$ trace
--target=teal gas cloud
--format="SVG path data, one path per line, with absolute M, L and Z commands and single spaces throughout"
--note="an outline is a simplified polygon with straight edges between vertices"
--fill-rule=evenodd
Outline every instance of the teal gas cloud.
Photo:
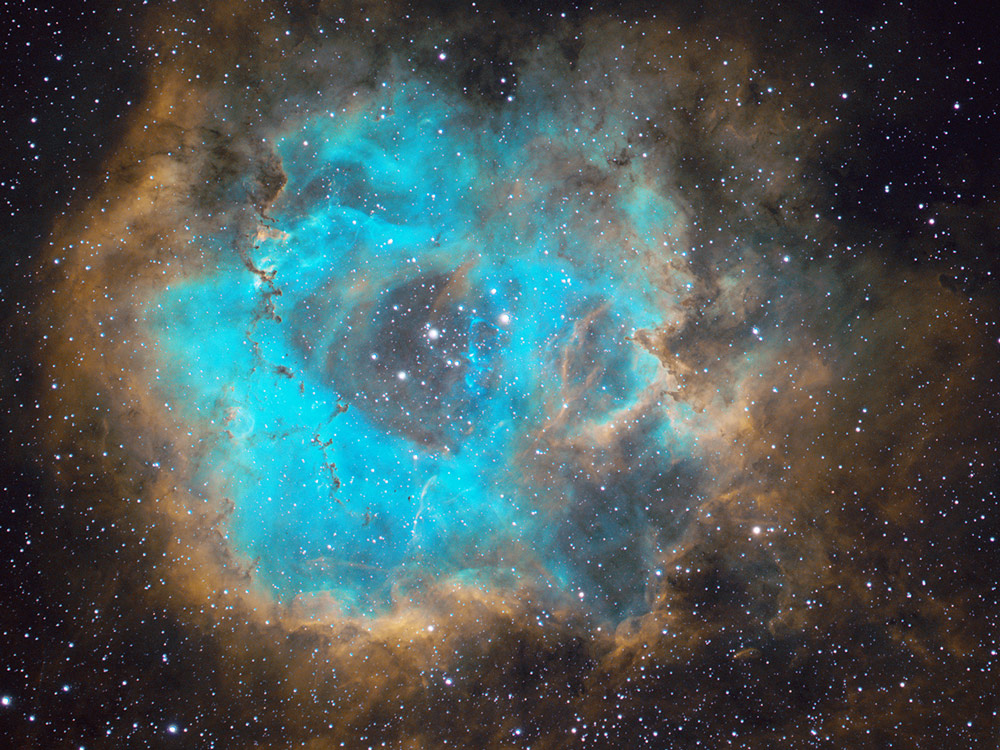
M 666 375 L 659 360 L 636 343 L 634 333 L 667 323 L 686 278 L 670 261 L 680 252 L 678 212 L 662 190 L 663 178 L 612 119 L 588 126 L 587 111 L 569 111 L 558 95 L 533 93 L 528 81 L 499 118 L 425 82 L 395 80 L 342 107 L 287 121 L 271 140 L 287 180 L 246 252 L 228 252 L 224 236 L 203 239 L 212 263 L 160 294 L 148 322 L 158 343 L 163 389 L 185 418 L 209 426 L 215 437 L 201 458 L 193 489 L 225 494 L 234 504 L 226 529 L 232 549 L 254 565 L 257 577 L 283 602 L 322 591 L 346 614 L 378 614 L 428 583 L 452 579 L 490 589 L 524 587 L 600 616 L 619 618 L 643 608 L 662 547 L 681 533 L 690 504 L 683 477 L 698 470 L 697 441 L 683 407 L 664 398 Z

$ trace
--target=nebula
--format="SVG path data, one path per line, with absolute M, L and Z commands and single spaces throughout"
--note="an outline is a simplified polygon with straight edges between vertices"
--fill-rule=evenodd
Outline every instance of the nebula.
M 972 229 L 939 204 L 918 234 L 845 205 L 841 193 L 852 136 L 861 130 L 865 81 L 839 46 L 824 58 L 810 43 L 738 10 L 589 8 L 554 12 L 396 5 L 226 3 L 212 10 L 158 6 L 143 19 L 150 52 L 140 98 L 101 165 L 102 183 L 54 224 L 38 266 L 28 357 L 36 362 L 11 432 L 17 490 L 45 508 L 25 535 L 46 535 L 44 596 L 69 624 L 40 626 L 53 660 L 32 678 L 7 677 L 3 720 L 20 748 L 67 740 L 83 746 L 288 747 L 923 747 L 946 738 L 964 748 L 996 741 L 996 513 L 997 319 L 990 274 L 912 261 L 950 220 L 961 243 Z
M 422 578 L 463 577 L 483 585 L 522 580 L 563 593 L 599 595 L 599 608 L 618 613 L 644 606 L 646 584 L 666 542 L 675 538 L 687 498 L 668 488 L 692 457 L 694 413 L 664 395 L 676 385 L 641 342 L 655 326 L 679 317 L 692 286 L 676 224 L 678 211 L 654 187 L 663 177 L 627 141 L 628 123 L 611 122 L 618 140 L 578 137 L 580 114 L 530 93 L 544 86 L 522 79 L 523 103 L 507 108 L 502 123 L 424 84 L 390 80 L 350 108 L 305 115 L 273 137 L 274 184 L 282 183 L 252 246 L 175 285 L 151 302 L 146 320 L 161 352 L 165 398 L 219 439 L 203 459 L 194 484 L 222 475 L 218 488 L 235 504 L 228 526 L 236 549 L 258 560 L 257 573 L 284 598 L 321 590 L 348 610 L 388 603 Z

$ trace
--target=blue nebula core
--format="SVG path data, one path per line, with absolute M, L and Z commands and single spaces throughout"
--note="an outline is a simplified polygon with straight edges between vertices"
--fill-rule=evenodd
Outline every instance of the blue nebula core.
M 288 179 L 256 244 L 244 254 L 225 253 L 222 237 L 204 240 L 210 268 L 171 285 L 156 298 L 148 321 L 160 353 L 163 387 L 188 419 L 218 436 L 200 460 L 194 489 L 231 498 L 235 507 L 225 529 L 234 551 L 255 562 L 256 576 L 284 602 L 309 593 L 327 592 L 349 614 L 378 613 L 429 582 L 454 579 L 492 589 L 526 584 L 610 617 L 641 611 L 662 545 L 680 532 L 688 500 L 679 489 L 679 468 L 695 448 L 682 406 L 662 403 L 661 363 L 632 340 L 635 330 L 662 324 L 684 278 L 661 272 L 674 244 L 675 210 L 658 187 L 663 177 L 625 142 L 625 126 L 541 96 L 488 113 L 422 82 L 386 85 L 354 108 L 312 113 L 273 142 Z

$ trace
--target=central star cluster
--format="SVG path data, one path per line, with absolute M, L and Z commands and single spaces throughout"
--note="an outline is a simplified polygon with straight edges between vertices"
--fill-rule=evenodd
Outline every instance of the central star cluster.
M 696 459 L 690 409 L 663 398 L 668 375 L 635 334 L 665 324 L 678 307 L 686 280 L 677 238 L 678 215 L 660 189 L 663 178 L 626 141 L 626 129 L 609 118 L 580 132 L 586 115 L 523 84 L 521 104 L 487 114 L 424 83 L 397 82 L 335 111 L 313 112 L 271 138 L 287 179 L 251 249 L 164 291 L 149 322 L 160 345 L 166 391 L 193 422 L 209 416 L 216 436 L 195 481 L 233 499 L 229 541 L 237 553 L 256 560 L 257 575 L 284 600 L 317 602 L 342 613 L 377 613 L 427 582 L 451 579 L 491 588 L 525 585 L 616 618 L 641 609 L 663 544 L 680 533 L 689 499 L 678 490 L 680 467 Z

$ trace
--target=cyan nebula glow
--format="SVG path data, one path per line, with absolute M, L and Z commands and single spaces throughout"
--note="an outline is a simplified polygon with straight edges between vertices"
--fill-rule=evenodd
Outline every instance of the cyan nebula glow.
M 641 607 L 664 542 L 674 537 L 688 499 L 664 496 L 678 463 L 692 458 L 691 409 L 667 406 L 660 362 L 635 341 L 636 330 L 656 328 L 684 296 L 685 275 L 665 271 L 682 253 L 675 234 L 676 210 L 656 187 L 662 176 L 627 145 L 580 135 L 580 117 L 558 109 L 555 98 L 535 97 L 493 119 L 422 82 L 399 81 L 381 88 L 362 107 L 313 114 L 279 132 L 275 145 L 288 180 L 249 255 L 236 256 L 162 292 L 149 319 L 161 348 L 166 393 L 190 420 L 214 413 L 220 438 L 195 479 L 212 482 L 234 502 L 229 537 L 284 601 L 309 592 L 330 592 L 345 612 L 376 610 L 424 579 L 455 576 L 486 586 L 529 578 L 559 597 L 594 598 L 594 611 L 619 617 Z

